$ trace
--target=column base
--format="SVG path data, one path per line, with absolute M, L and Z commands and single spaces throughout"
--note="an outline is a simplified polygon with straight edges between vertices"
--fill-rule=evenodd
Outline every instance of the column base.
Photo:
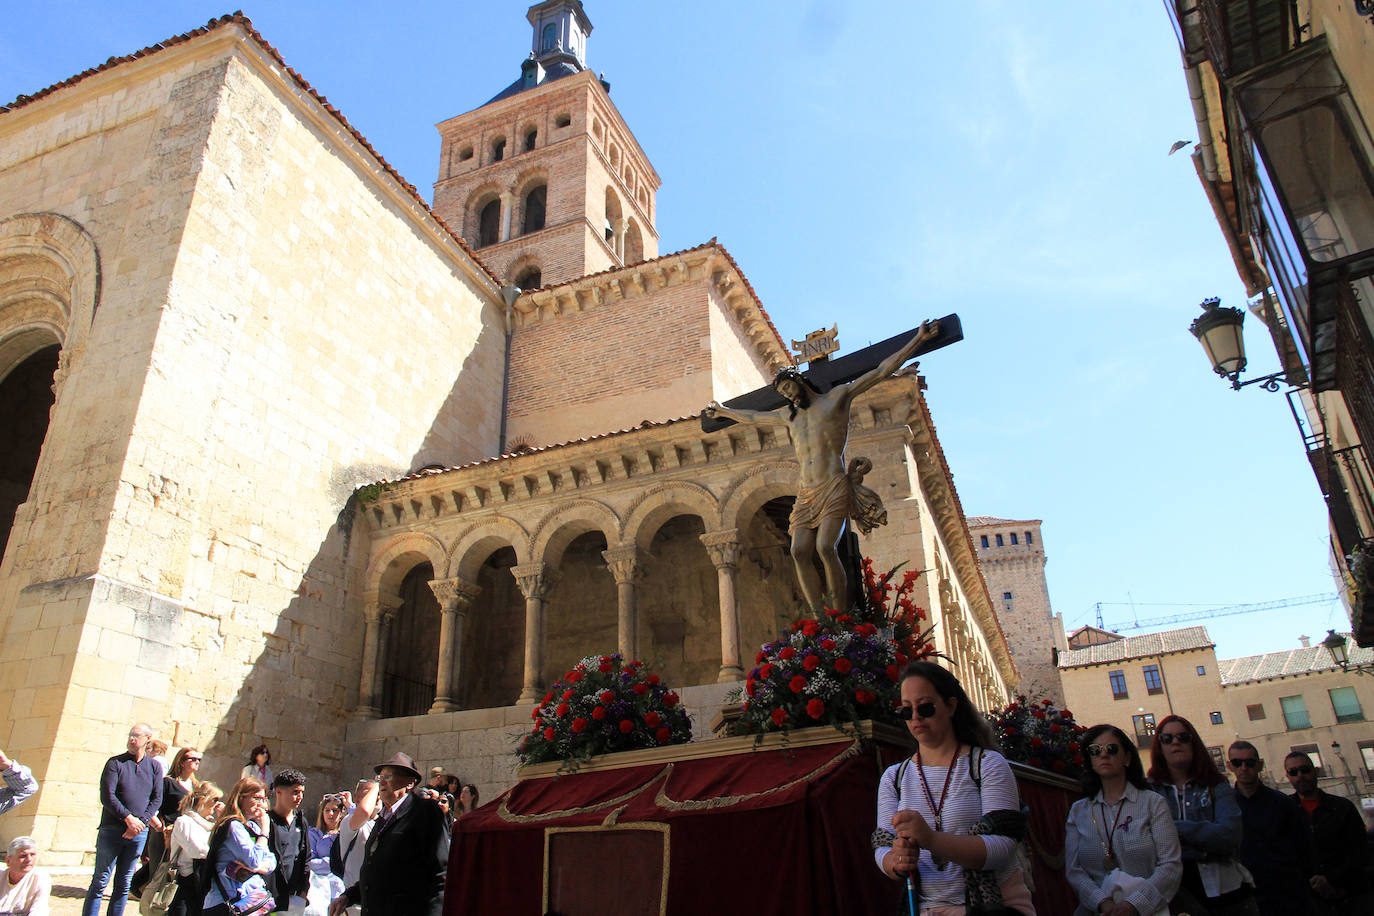
M 354 718 L 368 720 L 381 718 L 381 711 L 376 707 L 364 705 L 360 706 L 355 709 Z
M 720 668 L 717 679 L 717 683 L 723 683 L 741 680 L 745 679 L 745 672 L 740 666 L 734 665 L 725 665 Z
M 438 714 L 456 711 L 462 709 L 457 703 L 446 697 L 437 697 L 427 714 Z
M 537 688 L 531 687 L 523 687 L 515 705 L 532 705 L 538 702 L 542 699 L 544 692 Z

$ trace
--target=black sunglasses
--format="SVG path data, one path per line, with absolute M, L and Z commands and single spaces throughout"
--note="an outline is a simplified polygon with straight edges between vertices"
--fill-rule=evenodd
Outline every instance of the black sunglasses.
M 1296 778 L 1300 775 L 1311 775 L 1314 771 L 1314 766 L 1310 764 L 1307 764 L 1287 769 L 1288 776 Z
M 1256 758 L 1230 758 L 1229 761 L 1232 767 L 1237 769 L 1246 768 L 1257 768 L 1259 765 L 1259 760 Z
M 1160 732 L 1158 736 L 1160 743 L 1167 746 L 1176 742 L 1185 742 L 1189 740 L 1187 733 L 1164 733 Z
M 1089 744 L 1087 748 L 1088 753 L 1091 758 L 1096 758 L 1103 755 L 1110 757 L 1115 756 L 1121 751 L 1120 745 L 1116 743 L 1100 744 Z
M 900 719 L 910 721 L 914 716 L 921 719 L 928 719 L 934 716 L 937 710 L 936 703 L 929 701 L 924 701 L 913 706 L 904 706 L 897 712 Z

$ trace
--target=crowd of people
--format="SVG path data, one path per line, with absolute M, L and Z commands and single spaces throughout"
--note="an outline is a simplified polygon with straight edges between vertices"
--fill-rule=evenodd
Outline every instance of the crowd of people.
M 321 796 L 312 822 L 305 817 L 306 777 L 295 767 L 272 768 L 270 751 L 264 744 L 252 749 L 237 781 L 227 792 L 197 777 L 204 757 L 196 747 L 181 747 L 168 763 L 165 744 L 155 741 L 149 726 L 138 722 L 128 732 L 125 751 L 106 760 L 100 781 L 101 816 L 95 843 L 95 866 L 83 903 L 83 916 L 97 916 L 108 893 L 107 916 L 122 916 L 131 895 L 145 916 L 262 916 L 276 912 L 336 916 L 358 903 L 368 916 L 437 916 L 441 908 L 452 821 L 477 807 L 478 790 L 437 766 L 425 782 L 413 759 L 401 752 L 372 768 L 376 776 L 360 779 L 352 789 Z M 0 873 L 0 915 L 47 916 L 52 879 L 37 867 L 38 844 L 29 836 L 12 841 Z M 0 753 L 0 815 L 39 790 L 30 770 Z
M 1374 912 L 1374 830 L 1367 830 L 1353 803 L 1318 789 L 1315 765 L 1305 753 L 1292 753 L 1284 761 L 1284 772 L 1294 792 L 1290 796 L 1262 784 L 1263 761 L 1251 743 L 1236 740 L 1227 751 L 1234 787 L 1221 772 L 1191 722 L 1172 714 L 1160 722 L 1152 738 L 1149 769 L 1145 768 L 1135 742 L 1115 724 L 1095 724 L 1080 738 L 1088 760 L 1080 797 L 1067 814 L 1064 869 L 1079 904 L 1073 916 L 1360 916 Z M 907 666 L 901 681 L 901 711 L 918 746 L 912 757 L 887 769 L 880 782 L 873 844 L 876 863 L 887 876 L 903 884 L 903 911 L 916 916 L 963 916 L 967 913 L 1034 916 L 1027 870 L 1018 851 L 1027 823 L 1010 765 L 998 751 L 990 728 L 951 672 L 927 661 Z

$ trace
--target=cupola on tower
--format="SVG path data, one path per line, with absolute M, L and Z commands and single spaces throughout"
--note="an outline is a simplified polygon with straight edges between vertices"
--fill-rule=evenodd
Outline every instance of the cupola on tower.
M 654 222 L 655 196 L 661 180 L 609 97 L 609 85 L 586 68 L 586 45 L 593 27 L 579 0 L 547 0 L 528 9 L 533 41 L 519 78 L 479 108 L 440 123 L 441 155 L 433 209 L 465 238 L 497 276 L 524 289 L 537 288 L 657 257 L 659 241 Z

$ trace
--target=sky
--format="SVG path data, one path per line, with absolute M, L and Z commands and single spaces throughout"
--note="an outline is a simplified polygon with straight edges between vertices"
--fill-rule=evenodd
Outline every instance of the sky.
M 1176 40 L 1163 4 L 1074 0 L 1047 5 L 983 0 L 943 3 L 698 0 L 690 5 L 583 0 L 592 24 L 587 63 L 611 82 L 611 97 L 663 181 L 656 204 L 662 254 L 717 238 L 736 257 L 786 342 L 837 322 L 843 353 L 952 312 L 959 314 L 966 339 L 921 360 L 930 408 L 966 514 L 1042 520 L 1051 602 L 1070 629 L 1095 621 L 1099 601 L 1106 624 L 1333 592 L 1325 508 L 1284 397 L 1252 387 L 1236 393 L 1212 373 L 1188 326 L 1206 296 L 1243 307 L 1244 293 L 1187 152 L 1167 155 L 1173 142 L 1197 138 Z M 275 0 L 242 10 L 287 62 L 333 103 L 428 200 L 438 168 L 438 122 L 479 106 L 518 77 L 532 37 L 520 2 L 315 3 Z M 108 3 L 53 1 L 10 8 L 0 39 L 0 102 L 15 98 L 233 11 L 196 0 Z M 1349 622 L 1339 601 L 1183 623 L 1206 625 L 1222 658 L 1290 648 Z M 1245 322 L 1251 376 L 1278 371 L 1272 345 L 1253 315 Z

